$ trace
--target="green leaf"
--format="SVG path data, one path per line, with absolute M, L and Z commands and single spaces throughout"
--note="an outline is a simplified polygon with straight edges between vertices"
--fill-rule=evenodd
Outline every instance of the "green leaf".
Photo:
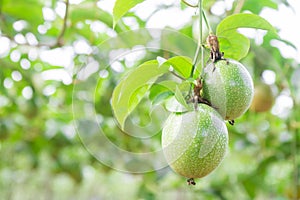
M 130 111 L 134 110 L 134 109 L 142 99 L 147 92 L 151 86 L 150 84 L 145 84 L 147 85 L 144 85 L 134 91 L 131 96 L 129 100 L 128 108 Z
M 229 31 L 235 30 L 238 28 L 253 28 L 266 30 L 277 33 L 276 32 L 276 30 L 268 21 L 261 17 L 257 15 L 248 13 L 238 13 L 240 14 L 235 14 L 227 17 L 221 21 L 217 28 L 217 35 L 219 36 L 223 34 L 224 32 Z
M 153 84 L 150 90 L 149 98 L 152 102 L 152 104 L 156 104 L 161 102 L 162 101 L 167 99 L 171 96 L 174 96 L 176 92 L 176 88 L 179 88 L 180 91 L 186 93 L 188 93 L 190 88 L 190 86 L 192 79 L 189 79 L 180 83 L 176 82 L 172 80 L 163 81 Z M 177 104 L 181 104 L 177 101 L 176 99 Z
M 88 19 L 93 20 L 97 20 L 101 19 L 101 21 L 110 27 L 112 26 L 112 15 L 107 12 L 95 6 L 93 2 L 86 2 L 76 5 L 72 5 L 70 6 L 69 17 L 74 24 L 80 21 L 84 21 Z
M 154 84 L 153 85 L 150 90 L 149 99 L 152 101 L 154 101 L 156 97 L 162 93 L 169 92 L 173 92 L 171 91 L 167 88 L 166 87 L 156 83 Z
M 166 101 L 165 106 L 166 110 L 170 111 L 168 112 L 181 113 L 186 112 L 189 110 L 185 108 L 187 107 L 185 107 L 180 103 L 179 103 L 175 97 L 174 95 L 173 97 L 171 97 Z
M 1 12 L 15 18 L 19 20 L 25 20 L 29 22 L 29 26 L 36 26 L 42 23 L 43 23 L 43 16 L 42 11 L 43 5 L 39 2 L 41 1 L 30 0 L 26 1 L 20 0 L 7 0 L 3 2 L 1 0 L 0 2 Z
M 168 89 L 168 90 L 173 92 L 174 94 L 175 92 L 176 87 L 178 84 L 179 83 L 172 80 L 165 80 L 167 81 L 162 81 L 156 84 L 160 84 L 159 85 L 164 87 Z
M 112 28 L 113 26 L 113 22 L 112 15 L 106 11 L 103 10 L 96 6 L 95 5 L 93 2 L 84 2 L 77 5 L 71 5 L 70 8 L 69 13 L 69 17 L 72 22 L 72 24 L 75 24 L 80 21 L 84 21 L 88 19 L 93 20 L 97 20 L 101 19 L 101 21 L 109 27 Z M 122 30 L 123 29 L 119 26 L 115 26 L 114 28 L 117 32 L 121 32 Z M 75 31 L 78 32 L 78 29 Z
M 175 95 L 176 100 L 188 110 L 190 109 L 186 101 L 181 92 L 181 91 L 178 86 L 176 86 Z
M 158 67 L 158 63 L 155 59 L 144 63 L 139 66 L 133 70 L 123 78 L 113 91 L 112 98 L 112 106 L 115 116 L 117 120 L 120 124 L 122 129 L 124 128 L 125 121 L 128 116 L 135 108 L 157 78 L 167 72 L 168 72 L 168 68 L 164 67 Z
M 221 21 L 217 28 L 216 35 L 218 36 L 220 44 L 220 50 L 225 53 L 225 57 L 232 58 L 236 60 L 239 60 L 246 56 L 248 52 L 250 47 L 250 43 L 248 38 L 237 32 L 237 28 L 253 28 L 265 30 L 269 31 L 277 35 L 276 29 L 267 21 L 263 18 L 259 16 L 254 14 L 244 13 L 236 14 L 227 17 Z
M 259 14 L 264 7 L 269 7 L 275 9 L 279 8 L 278 7 L 278 4 L 271 0 L 253 0 L 249 1 L 245 1 L 243 6 L 242 9 L 243 10 L 247 10 L 253 12 L 251 13 Z
M 168 60 L 162 57 L 159 56 L 155 59 L 158 61 L 159 65 L 160 66 L 166 63 L 167 61 Z
M 164 101 L 170 97 L 174 95 L 174 93 L 170 91 L 164 91 L 166 92 L 159 93 L 152 101 L 152 103 L 153 105 L 158 104 Z
M 166 102 L 165 101 L 165 106 L 166 110 L 170 112 L 179 113 L 186 112 L 187 110 L 183 105 L 179 103 L 175 97 L 176 96 L 171 96 L 173 97 L 168 98 Z
M 265 44 L 269 44 L 271 40 L 275 39 L 284 43 L 290 46 L 296 50 L 297 48 L 292 42 L 285 40 L 279 37 L 278 35 L 271 32 L 268 32 L 264 37 L 264 42 Z
M 186 100 L 182 94 L 182 91 L 186 90 L 187 85 L 189 88 L 190 86 L 190 84 L 186 81 L 182 83 L 178 85 L 178 83 L 175 88 L 175 92 L 174 96 L 173 96 L 166 101 L 165 106 L 168 111 L 173 112 L 180 113 L 189 111 L 193 110 L 193 104 L 188 104 Z
M 226 58 L 231 58 L 237 60 L 239 60 L 247 55 L 250 47 L 250 42 L 248 38 L 241 34 L 236 32 L 234 34 L 230 31 L 226 32 L 225 32 L 222 37 L 218 37 L 219 42 L 220 46 L 220 50 L 222 53 L 223 51 Z
M 174 95 L 176 87 L 178 84 L 178 83 L 174 81 L 169 81 L 169 80 L 167 81 L 162 81 L 158 83 L 153 84 L 150 90 L 149 98 L 152 102 L 152 104 L 156 104 L 160 103 L 165 100 L 169 98 L 169 97 Z
M 120 20 L 122 16 L 126 14 L 129 10 L 138 4 L 144 1 L 145 0 L 117 0 L 115 3 L 113 10 L 113 27 L 115 27 L 116 23 Z
M 186 56 L 175 56 L 166 61 L 166 64 L 170 64 L 179 74 L 185 78 L 188 78 L 190 76 L 192 68 L 192 62 L 191 58 L 190 58 Z

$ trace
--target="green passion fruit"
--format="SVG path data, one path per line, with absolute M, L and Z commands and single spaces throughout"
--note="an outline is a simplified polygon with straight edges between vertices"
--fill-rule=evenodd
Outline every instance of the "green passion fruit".
M 224 121 L 217 111 L 216 111 L 210 106 L 203 104 L 198 104 L 198 110 L 181 113 L 171 113 L 171 114 L 166 121 L 162 133 L 162 144 L 163 150 L 166 160 L 171 168 L 176 172 L 181 175 L 188 178 L 200 178 L 206 176 L 216 168 L 222 161 L 226 153 L 228 145 L 228 132 Z
M 255 85 L 255 89 L 254 96 L 252 103 L 250 107 L 250 110 L 256 112 L 265 112 L 269 111 L 272 107 L 274 102 L 274 96 L 271 88 L 270 85 L 268 85 L 264 83 L 259 83 Z
M 252 101 L 254 93 L 253 81 L 249 73 L 245 67 L 240 63 L 234 60 L 227 59 L 225 60 L 220 60 L 214 63 L 211 63 L 206 66 L 204 70 L 203 81 L 203 89 L 202 94 L 204 99 L 208 100 L 212 105 L 221 115 L 225 120 L 232 120 L 237 118 L 246 112 L 250 105 Z

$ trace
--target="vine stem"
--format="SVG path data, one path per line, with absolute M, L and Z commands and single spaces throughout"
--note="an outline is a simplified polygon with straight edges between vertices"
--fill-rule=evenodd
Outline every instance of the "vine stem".
M 203 9 L 202 10 L 203 18 L 205 22 L 206 26 L 209 31 L 209 33 L 213 33 L 212 29 L 209 23 L 205 13 Z
M 208 26 L 208 24 L 207 20 L 204 14 L 203 7 L 202 9 L 202 0 L 199 0 L 200 4 L 199 2 L 199 12 L 200 12 L 199 19 L 200 22 L 199 23 L 200 28 L 199 29 L 200 33 L 199 40 L 199 44 L 197 44 L 201 46 L 201 66 L 203 70 L 204 68 L 204 48 L 202 44 L 203 38 L 203 24 L 202 26 L 203 20 L 202 22 L 203 15 L 205 20 L 205 21 Z M 202 76 L 203 73 L 202 72 L 200 76 Z M 210 26 L 209 27 L 210 29 Z
M 200 50 L 201 50 L 201 54 L 202 66 L 203 68 L 204 58 L 203 56 L 204 54 L 202 43 L 203 34 L 202 25 L 203 14 L 202 9 L 202 0 L 200 0 L 198 1 L 199 17 L 199 34 L 197 48 L 194 57 L 192 65 L 192 69 L 191 71 L 190 78 L 192 78 L 194 74 L 195 68 L 198 58 Z

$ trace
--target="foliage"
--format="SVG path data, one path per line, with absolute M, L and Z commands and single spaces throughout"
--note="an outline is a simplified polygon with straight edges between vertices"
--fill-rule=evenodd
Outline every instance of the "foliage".
M 280 39 L 273 27 L 258 15 L 265 7 L 278 9 L 278 4 L 288 5 L 287 1 L 257 0 L 234 1 L 231 8 L 218 17 L 210 11 L 217 1 L 203 0 L 204 12 L 220 39 L 221 48 L 226 57 L 238 59 L 247 67 L 256 83 L 266 81 L 265 74 L 275 74 L 275 80 L 269 84 L 276 96 L 272 111 L 260 113 L 249 111 L 242 117 L 237 119 L 235 126 L 228 126 L 230 139 L 229 152 L 221 166 L 210 175 L 198 181 L 197 185 L 192 188 L 186 186 L 185 179 L 175 174 L 167 167 L 154 170 L 155 165 L 164 166 L 163 160 L 145 159 L 137 165 L 135 161 L 110 149 L 104 141 L 108 141 L 126 152 L 142 153 L 160 149 L 161 126 L 169 113 L 164 107 L 165 100 L 175 97 L 182 105 L 189 90 L 189 86 L 200 73 L 202 68 L 201 63 L 197 63 L 195 77 L 189 77 L 196 48 L 194 25 L 196 17 L 184 26 L 173 29 L 169 27 L 159 31 L 145 29 L 149 20 L 139 16 L 135 6 L 147 3 L 139 0 L 124 1 L 118 0 L 112 13 L 107 11 L 102 1 L 41 1 L 1 0 L 0 5 L 0 191 L 0 199 L 117 199 L 121 197 L 128 199 L 168 199 L 172 198 L 193 199 L 292 199 L 300 179 L 297 174 L 299 170 L 300 108 L 299 64 L 292 59 L 283 57 L 279 49 L 271 45 L 272 41 L 279 41 L 293 48 L 293 44 Z M 244 27 L 268 30 L 261 44 L 257 44 L 254 39 L 248 39 L 238 31 L 240 27 Z M 194 10 L 179 1 L 171 5 L 162 1 L 149 16 L 161 11 L 176 8 L 194 13 Z M 121 53 L 130 51 L 139 53 L 132 58 Z M 131 173 L 136 167 L 146 169 L 143 173 Z M 165 39 L 155 40 L 156 35 L 160 35 Z M 129 105 L 125 111 L 117 107 Z M 173 71 L 186 80 L 175 77 Z M 115 118 L 120 122 L 123 129 L 119 128 Z M 99 126 L 104 134 L 99 137 Z M 137 28 L 142 28 L 142 31 L 133 31 Z M 169 70 L 170 65 L 174 71 Z
M 264 19 L 257 15 L 246 13 L 240 13 L 238 14 L 231 15 L 221 21 L 218 25 L 216 30 L 216 34 L 219 38 L 220 42 L 221 50 L 227 57 L 239 60 L 245 57 L 249 51 L 250 45 L 248 38 L 237 32 L 237 28 L 255 28 L 260 29 L 267 30 L 276 34 L 275 28 Z

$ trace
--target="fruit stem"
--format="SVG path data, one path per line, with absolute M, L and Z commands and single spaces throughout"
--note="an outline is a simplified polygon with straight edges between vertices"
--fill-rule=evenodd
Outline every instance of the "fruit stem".
M 190 178 L 187 180 L 187 184 L 190 185 L 196 185 L 196 181 L 195 183 L 194 178 Z

